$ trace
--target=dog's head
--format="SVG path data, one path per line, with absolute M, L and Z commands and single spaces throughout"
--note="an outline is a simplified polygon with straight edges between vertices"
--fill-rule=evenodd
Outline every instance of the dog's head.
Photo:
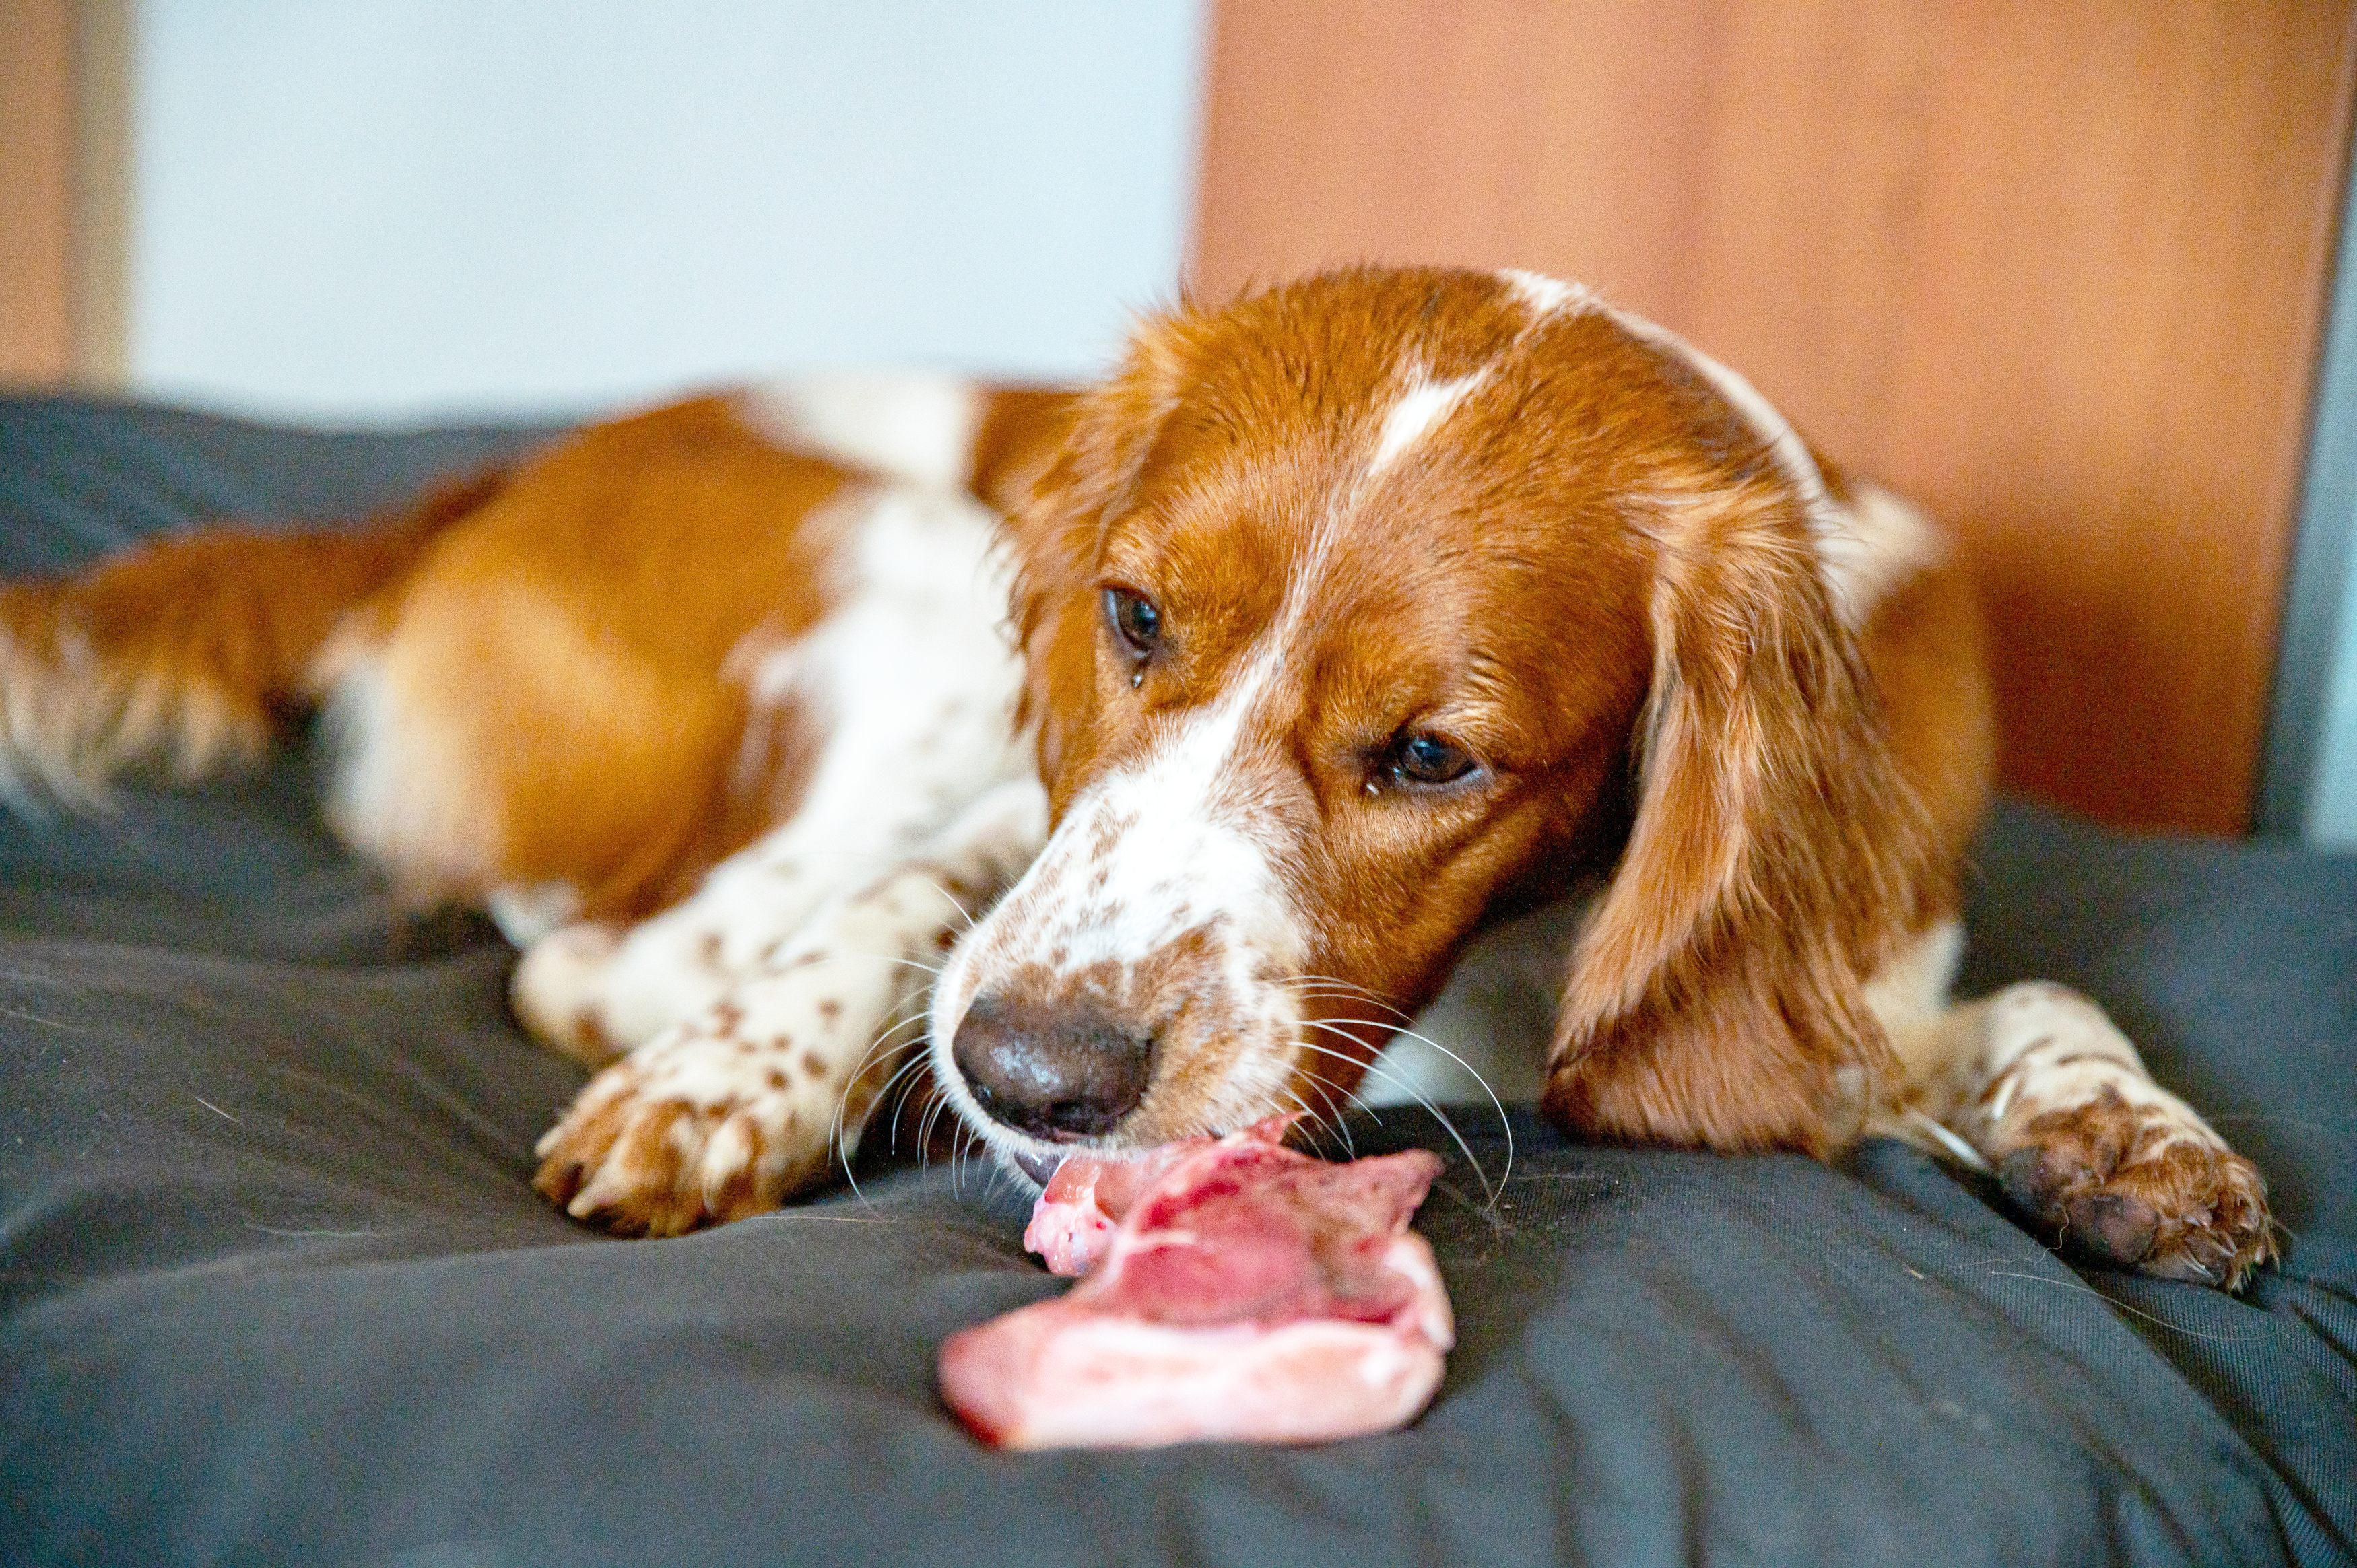
M 1360 270 L 1320 276 L 1216 310 L 1185 308 L 1143 326 L 1118 373 L 1082 401 L 1063 453 L 1017 516 L 1017 616 L 1053 827 L 1039 860 L 953 953 L 933 1001 L 934 1072 L 971 1124 L 1034 1167 L 1073 1141 L 1117 1150 L 1239 1125 L 1344 1094 L 1393 1027 L 1431 997 L 1483 914 L 1609 867 L 1611 877 L 1570 958 L 1553 1062 L 1551 1109 L 1595 1130 L 1727 1144 L 1821 1145 L 1836 1076 L 1882 1048 L 1857 986 L 1916 911 L 1924 839 L 1867 690 L 1841 552 L 1838 484 L 1741 381 L 1672 338 L 1565 285 L 1523 274 Z M 1669 1066 L 1631 1106 L 1597 1090 L 1597 1070 L 1637 1053 Z M 1647 1112 L 1658 1094 L 1699 1102 Z

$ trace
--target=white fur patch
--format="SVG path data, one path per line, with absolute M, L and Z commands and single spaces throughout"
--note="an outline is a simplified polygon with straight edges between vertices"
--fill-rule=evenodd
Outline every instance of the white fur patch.
M 2226 1145 L 2190 1107 L 2153 1080 L 2134 1047 L 2097 1004 L 2066 987 L 2044 982 L 2021 983 L 1971 1004 L 1937 1010 L 1960 927 L 1950 921 L 1894 962 L 1867 988 L 1867 999 L 1886 1026 L 1907 1078 L 1906 1110 L 1880 1109 L 1867 1130 L 1922 1144 L 1927 1139 L 1967 1165 L 1991 1169 L 2026 1141 L 2028 1124 L 2048 1112 L 2094 1103 L 2113 1092 L 2169 1130 L 2159 1145 L 2188 1140 L 2223 1150 Z
M 577 889 L 566 882 L 551 882 L 526 886 L 508 886 L 492 889 L 485 897 L 485 911 L 511 944 L 522 950 L 580 918 L 582 900 Z
M 747 390 L 737 400 L 738 416 L 759 434 L 794 449 L 812 450 L 927 489 L 964 489 L 972 476 L 974 441 L 983 411 L 983 395 L 972 381 L 947 373 L 912 372 L 815 375 L 784 380 Z
M 1577 310 L 1589 308 L 1595 298 L 1585 287 L 1523 269 L 1502 269 L 1496 274 L 1517 300 L 1542 319 L 1567 307 Z
M 1864 626 L 1878 607 L 1891 592 L 1920 573 L 1943 563 L 1950 553 L 1946 537 L 1912 504 L 1878 486 L 1861 485 L 1855 489 L 1849 506 L 1840 509 L 1844 525 L 1818 536 L 1819 559 L 1837 604 L 1844 606 L 1854 626 Z
M 750 698 L 756 728 L 764 711 L 786 712 L 823 737 L 792 816 L 713 870 L 692 897 L 631 929 L 601 964 L 526 959 L 516 979 L 518 1007 L 538 1020 L 593 1017 L 603 1036 L 620 1046 L 640 1043 L 717 1002 L 735 980 L 775 952 L 829 896 L 874 877 L 1000 782 L 1029 775 L 1028 748 L 1011 722 L 1020 668 L 1004 628 L 1007 578 L 994 547 L 996 515 L 964 497 L 894 488 L 875 492 L 850 530 L 834 611 L 804 637 L 786 644 L 754 644 L 733 661 Z
M 1986 1047 L 1982 1061 L 1986 1095 L 1978 1110 L 1986 1133 L 1974 1141 L 1986 1149 L 2005 1144 L 2007 1133 L 2043 1113 L 2092 1101 L 2111 1089 L 2131 1106 L 2160 1108 L 2181 1125 L 2180 1136 L 2198 1136 L 2223 1147 L 2195 1113 L 2151 1079 L 2134 1047 L 2094 1004 L 2063 987 L 2042 982 L 2012 986 L 1989 1000 Z
M 1962 960 L 1965 935 L 1960 920 L 1949 919 L 1936 925 L 1893 957 L 1863 988 L 1864 1001 L 1894 1042 L 1937 1024 L 1948 1006 L 1949 992 Z
M 1225 921 L 1241 942 L 1279 962 L 1298 955 L 1301 936 L 1292 926 L 1265 840 L 1256 832 L 1235 784 L 1233 763 L 1243 725 L 1274 671 L 1265 654 L 1217 705 L 1186 715 L 1138 767 L 1101 779 L 1072 803 L 1049 846 L 984 929 L 1015 929 L 1020 939 L 969 942 L 960 954 L 988 950 L 1009 965 L 1037 962 L 1060 973 L 1146 958 L 1165 942 L 1215 919 Z M 944 989 L 944 1003 L 961 1011 L 985 977 L 959 975 Z M 954 1034 L 955 1018 L 944 1015 L 943 1038 Z
M 1236 1012 L 1232 1032 L 1239 1038 L 1261 1031 L 1290 1040 L 1298 1019 L 1292 993 L 1258 978 L 1265 969 L 1284 972 L 1298 968 L 1308 940 L 1283 883 L 1275 845 L 1254 822 L 1254 785 L 1237 766 L 1246 728 L 1279 667 L 1275 650 L 1265 645 L 1218 703 L 1180 717 L 1140 764 L 1097 780 L 1070 806 L 1057 832 L 1023 879 L 957 949 L 935 993 L 931 1027 L 935 1075 L 974 1128 L 1002 1149 L 1031 1148 L 1028 1140 L 991 1121 L 973 1104 L 951 1053 L 957 1029 L 974 996 L 1021 969 L 1071 976 L 1105 963 L 1125 971 L 1189 932 L 1206 932 L 1213 956 L 1195 990 L 1200 998 L 1218 997 Z M 1239 1051 L 1230 1055 L 1229 1082 L 1206 1098 L 1233 1108 L 1239 1122 L 1263 1115 L 1283 1089 L 1289 1069 L 1275 1053 Z
M 1370 476 L 1379 474 L 1446 418 L 1462 400 L 1487 381 L 1490 372 L 1484 369 L 1449 381 L 1434 382 L 1419 378 L 1394 403 L 1382 422 L 1375 451 L 1366 470 Z
M 91 703 L 79 693 L 89 684 L 87 673 L 76 666 L 91 662 L 86 640 L 57 635 L 57 658 L 42 658 L 29 644 L 34 640 L 0 625 L 0 799 L 27 815 L 46 815 L 51 802 L 63 802 L 84 811 L 104 807 L 110 796 L 85 756 L 90 750 L 77 710 Z
M 161 760 L 178 782 L 190 783 L 229 766 L 257 760 L 268 738 L 203 675 L 184 679 L 141 672 L 136 660 L 112 663 L 95 648 L 70 606 L 50 621 L 13 605 L 5 613 L 25 617 L 14 627 L 0 621 L 0 804 L 38 819 L 56 805 L 86 811 L 105 811 L 116 802 L 110 782 L 119 772 L 140 760 Z
M 461 743 L 435 722 L 435 711 L 396 702 L 384 650 L 348 629 L 331 639 L 319 662 L 326 694 L 321 712 L 336 761 L 324 804 L 325 813 L 342 838 L 383 865 L 396 867 L 422 891 L 479 886 L 501 861 L 505 826 L 465 785 L 478 775 L 457 751 Z

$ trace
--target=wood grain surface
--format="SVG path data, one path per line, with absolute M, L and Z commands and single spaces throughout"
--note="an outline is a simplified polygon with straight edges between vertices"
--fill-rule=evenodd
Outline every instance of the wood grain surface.
M 73 143 L 72 7 L 70 0 L 0 0 L 0 384 L 54 381 L 67 375 L 72 357 L 71 277 L 74 235 L 71 219 Z

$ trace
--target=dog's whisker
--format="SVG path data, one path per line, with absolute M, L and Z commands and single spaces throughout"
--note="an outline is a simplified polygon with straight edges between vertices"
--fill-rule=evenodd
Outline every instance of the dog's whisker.
M 1364 1063 L 1361 1077 L 1394 1086 L 1438 1121 L 1461 1150 L 1483 1185 L 1488 1203 L 1493 1207 L 1512 1174 L 1512 1139 L 1511 1124 L 1505 1121 L 1501 1105 L 1498 1107 L 1507 1145 L 1507 1159 L 1494 1186 L 1451 1117 L 1406 1075 L 1378 1061 Z M 1347 1053 L 1307 1040 L 1298 1043 L 1306 1049 L 1355 1064 L 1357 1058 Z M 1329 1023 L 1310 1020 L 1311 1026 L 1348 1035 Z M 1350 1097 L 1372 1114 L 1374 1110 L 1352 1090 Z M 1499 1103 L 1492 1093 L 1493 1106 Z
M 837 1100 L 830 1136 L 835 1160 L 842 1167 L 847 1183 L 856 1198 L 865 1206 L 868 1202 L 857 1181 L 851 1142 L 852 1129 L 847 1112 L 850 1084 L 846 1084 L 845 1094 Z M 905 1065 L 896 1070 L 879 1090 L 877 1098 L 877 1103 L 907 1069 Z M 867 1118 L 861 1118 L 860 1130 L 863 1135 Z M 870 1117 L 875 1107 L 871 1103 Z M 856 1084 L 856 1076 L 850 1081 Z
M 866 1112 L 859 1118 L 857 1130 L 862 1135 L 895 1084 L 911 1074 L 925 1058 L 923 1051 L 909 1052 L 915 1042 L 909 1038 L 895 1039 L 902 1031 L 921 1024 L 928 1015 L 920 1004 L 909 1010 L 918 998 L 905 1000 L 897 1010 L 908 1014 L 882 1028 L 863 1051 L 845 1079 L 843 1092 L 836 1100 L 828 1137 L 836 1159 L 856 1196 L 866 1203 L 853 1169 L 851 1141 L 854 1132 L 848 1105 L 862 1078 L 898 1053 L 910 1052 L 909 1059 L 898 1065 L 872 1096 Z M 895 1122 L 893 1149 L 897 1152 L 897 1126 Z
M 939 1088 L 921 1076 L 914 1076 L 902 1090 L 901 1106 L 894 1112 L 892 1149 L 898 1153 L 898 1132 L 910 1113 L 906 1107 L 909 1097 L 923 1090 L 926 1096 L 913 1113 L 920 1126 L 915 1140 L 915 1151 L 920 1169 L 930 1168 L 930 1157 L 921 1128 L 942 1096 Z
M 1306 995 L 1339 995 L 1367 1002 L 1404 1022 L 1413 1022 L 1413 1015 L 1404 1011 L 1364 985 L 1335 976 L 1311 973 L 1293 976 L 1278 983 L 1285 989 L 1311 984 L 1332 986 L 1340 989 L 1331 993 L 1301 992 Z
M 846 1079 L 847 1084 L 855 1084 L 880 1057 L 888 1056 L 892 1051 L 905 1047 L 907 1041 L 894 1041 L 892 1036 L 913 1024 L 922 1022 L 922 1014 L 890 1024 L 880 1030 L 859 1057 Z
M 1375 1063 L 1361 1064 L 1359 1058 L 1345 1052 L 1308 1040 L 1297 1040 L 1298 1047 L 1363 1067 L 1364 1071 L 1376 1075 L 1402 1089 L 1415 1102 L 1437 1120 L 1461 1151 L 1483 1186 L 1488 1204 L 1493 1208 L 1511 1176 L 1512 1158 L 1512 1133 L 1501 1104 L 1493 1092 L 1491 1096 L 1504 1131 L 1507 1145 L 1506 1161 L 1501 1176 L 1493 1184 L 1453 1119 L 1409 1079 Z M 1349 1032 L 1325 1021 L 1303 1020 L 1304 1027 L 1320 1028 L 1355 1039 Z
M 909 873 L 941 895 L 952 907 L 964 925 L 964 929 L 970 932 L 978 922 L 977 917 L 967 910 L 965 904 L 932 878 L 912 870 Z
M 898 1021 L 882 1029 L 857 1058 L 845 1079 L 844 1091 L 836 1100 L 830 1136 L 847 1170 L 848 1102 L 862 1078 L 897 1052 L 908 1048 L 909 1040 L 894 1041 L 893 1036 L 922 1018 L 921 1014 Z M 877 1091 L 876 1099 L 878 1102 L 906 1067 L 897 1069 Z
M 985 1146 L 979 1136 L 961 1121 L 953 1124 L 951 1166 L 953 1195 L 963 1197 L 964 1174 L 976 1147 Z
M 845 951 L 813 949 L 797 951 L 785 948 L 782 956 L 773 956 L 758 961 L 740 977 L 748 981 L 781 975 L 798 970 L 860 961 L 870 961 L 915 968 L 938 979 L 943 966 L 890 954 L 855 950 Z
M 1309 1122 L 1312 1134 L 1321 1144 L 1329 1133 L 1349 1152 L 1351 1143 L 1347 1130 L 1339 1120 L 1330 1118 L 1318 1110 L 1297 1091 L 1287 1088 L 1284 1094 Z
M 882 954 L 845 955 L 873 958 L 879 961 L 896 964 L 916 969 L 938 979 L 944 966 L 926 963 L 916 960 Z
M 897 1155 L 899 1122 L 909 1096 L 913 1093 L 922 1078 L 928 1059 L 922 1052 L 912 1051 L 909 1057 L 878 1091 L 876 1103 L 881 1107 L 896 1085 L 899 1086 L 898 1099 L 884 1111 L 886 1124 L 889 1130 L 891 1151 Z
M 1355 1148 L 1347 1125 L 1339 1115 L 1331 1116 L 1319 1113 L 1299 1092 L 1287 1089 L 1286 1095 L 1310 1121 L 1314 1132 L 1322 1144 L 1324 1136 L 1329 1130 L 1348 1157 L 1355 1157 Z M 1331 1089 L 1338 1089 L 1330 1081 L 1312 1071 L 1306 1075 L 1312 1080 Z M 1318 1152 L 1322 1155 L 1324 1151 L 1321 1146 Z
M 1404 1022 L 1412 1016 L 1375 998 L 1363 995 L 1359 992 L 1338 989 L 1322 985 L 1287 986 L 1288 993 L 1297 999 L 1361 1003 L 1382 1008 Z
M 922 1116 L 919 1129 L 918 1141 L 922 1162 L 929 1165 L 933 1129 L 943 1112 L 952 1109 L 951 1096 L 946 1089 L 936 1082 L 933 1100 Z M 961 1129 L 964 1126 L 962 1119 L 954 1119 Z M 952 1142 L 952 1155 L 956 1147 Z
M 1500 1179 L 1501 1186 L 1510 1179 L 1514 1155 L 1514 1144 L 1511 1121 L 1506 1112 L 1501 1098 L 1486 1076 L 1458 1053 L 1427 1036 L 1405 1026 L 1393 1030 L 1394 1036 L 1416 1041 L 1446 1057 L 1471 1076 L 1490 1099 L 1500 1121 L 1506 1145 L 1504 1171 Z

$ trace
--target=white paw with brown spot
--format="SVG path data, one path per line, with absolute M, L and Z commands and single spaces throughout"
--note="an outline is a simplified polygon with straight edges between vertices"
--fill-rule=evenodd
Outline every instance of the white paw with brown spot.
M 713 1016 L 660 1037 L 598 1074 L 536 1147 L 543 1162 L 533 1185 L 573 1216 L 623 1235 L 672 1236 L 770 1210 L 827 1174 L 834 1103 L 841 1091 L 833 1076 L 797 1070 L 801 1055 L 777 1042 L 756 1042 L 740 1037 L 741 1012 L 724 1004 Z

